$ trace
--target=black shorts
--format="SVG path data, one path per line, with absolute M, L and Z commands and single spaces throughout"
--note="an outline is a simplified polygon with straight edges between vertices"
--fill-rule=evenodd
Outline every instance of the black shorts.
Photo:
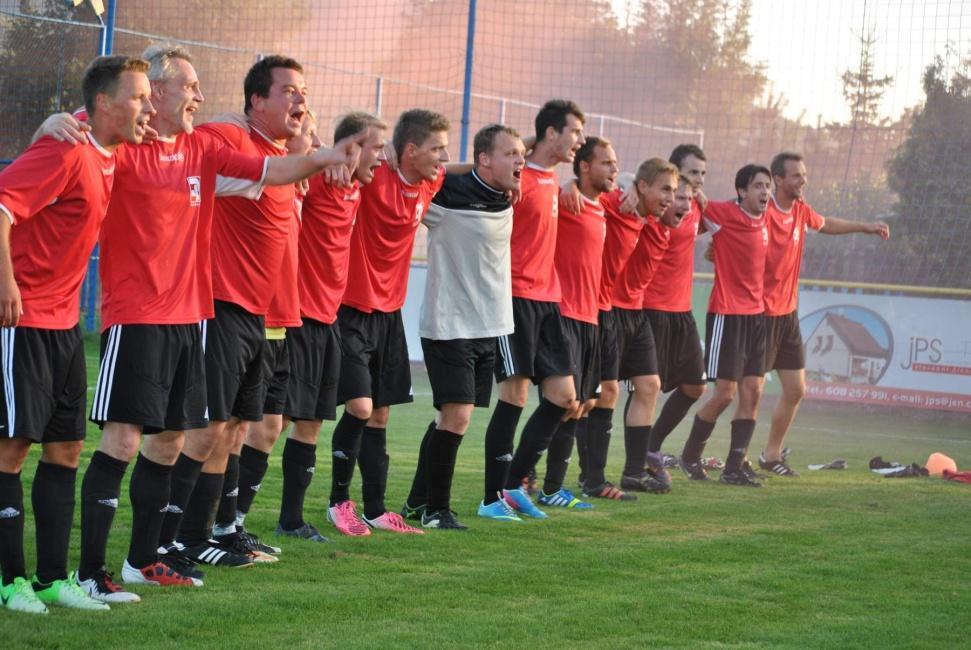
M 651 326 L 656 345 L 659 374 L 662 382 L 662 392 L 668 392 L 682 385 L 700 385 L 705 383 L 705 369 L 703 352 L 699 334 L 693 314 L 689 312 L 669 312 L 653 310 L 645 310 Z
M 213 421 L 228 421 L 231 416 L 247 421 L 261 421 L 265 399 L 264 368 L 264 355 L 266 351 L 264 317 L 248 312 L 239 305 L 217 300 L 214 304 L 216 316 L 203 324 L 205 348 L 206 381 L 208 396 L 208 418 Z
M 573 375 L 575 367 L 558 304 L 513 297 L 514 330 L 512 334 L 497 337 L 497 355 L 495 367 L 496 382 L 501 382 L 513 376 L 529 377 L 536 385 L 549 377 Z
M 265 348 L 263 356 L 263 371 L 265 396 L 263 409 L 263 413 L 277 415 L 284 413 L 290 377 L 290 363 L 288 339 L 265 339 Z M 291 331 L 299 328 L 287 328 L 287 337 Z
M 613 311 L 599 311 L 599 319 L 598 334 L 600 341 L 601 369 L 600 374 L 601 381 L 617 381 L 619 377 L 619 356 L 615 316 Z
M 290 362 L 290 376 L 284 413 L 292 420 L 336 420 L 337 391 L 341 368 L 341 339 L 338 324 L 326 324 L 316 320 L 304 317 L 302 327 L 287 329 L 287 344 Z
M 101 363 L 93 398 L 90 420 L 102 426 L 106 421 L 138 425 L 146 435 L 164 430 L 185 430 L 203 428 L 208 424 L 206 412 L 207 396 L 206 373 L 203 348 L 202 324 L 163 325 L 129 324 L 115 324 L 101 334 Z
M 344 403 L 352 399 L 370 397 L 375 408 L 413 402 L 413 398 L 408 347 L 400 310 L 389 313 L 377 311 L 366 313 L 342 304 L 338 314 L 342 354 L 338 396 L 338 403 Z
M 798 315 L 795 311 L 783 316 L 765 316 L 766 341 L 765 356 L 765 370 L 801 370 L 805 368 L 805 353 Z
M 634 377 L 654 375 L 658 375 L 658 366 L 655 341 L 650 323 L 644 310 L 631 310 L 615 307 L 613 311 L 615 320 L 618 346 L 618 373 L 619 379 L 630 379 Z
M 564 325 L 571 348 L 571 353 L 576 362 L 576 368 L 573 374 L 577 399 L 582 402 L 597 397 L 600 391 L 601 356 L 598 327 L 590 323 L 564 317 Z
M 59 330 L 26 327 L 0 328 L 0 349 L 2 353 L 3 371 L 0 377 L 4 397 L 0 411 L 0 438 L 22 438 L 44 443 L 76 441 L 85 439 L 85 420 L 87 384 L 83 336 L 78 325 L 71 329 Z
M 443 404 L 453 403 L 460 404 L 472 404 L 477 407 L 489 407 L 492 387 L 492 377 L 496 356 L 496 338 L 488 338 L 441 340 L 421 339 L 425 363 L 433 395 L 433 403 L 436 409 L 440 409 Z
M 760 377 L 764 376 L 765 360 L 765 320 L 763 314 L 749 315 L 727 315 L 708 313 L 706 321 L 706 349 L 705 354 L 706 370 L 708 381 L 713 382 L 720 379 L 738 382 L 744 377 L 751 376 Z

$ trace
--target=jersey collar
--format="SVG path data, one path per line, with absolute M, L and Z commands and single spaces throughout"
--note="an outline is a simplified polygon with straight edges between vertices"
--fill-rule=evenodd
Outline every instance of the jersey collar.
M 110 158 L 113 154 L 105 149 L 95 138 L 89 130 L 86 134 L 89 141 L 96 149 L 100 153 L 105 157 Z

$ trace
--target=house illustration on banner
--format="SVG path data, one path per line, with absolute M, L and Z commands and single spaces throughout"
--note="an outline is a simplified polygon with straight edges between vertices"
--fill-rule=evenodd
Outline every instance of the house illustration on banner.
M 819 381 L 864 384 L 876 384 L 890 358 L 890 351 L 879 344 L 863 324 L 829 311 L 815 328 L 805 342 L 807 378 Z

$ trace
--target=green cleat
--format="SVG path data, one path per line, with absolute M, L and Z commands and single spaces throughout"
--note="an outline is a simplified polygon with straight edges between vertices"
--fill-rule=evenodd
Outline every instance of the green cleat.
M 32 580 L 37 599 L 42 603 L 49 605 L 55 605 L 75 609 L 91 611 L 106 611 L 110 609 L 108 604 L 90 597 L 80 586 L 78 582 L 76 572 L 71 572 L 66 579 L 56 580 L 43 588 L 35 576 Z
M 29 581 L 21 577 L 17 577 L 11 584 L 0 587 L 0 598 L 7 609 L 20 612 L 38 614 L 47 614 L 49 609 L 39 600 Z

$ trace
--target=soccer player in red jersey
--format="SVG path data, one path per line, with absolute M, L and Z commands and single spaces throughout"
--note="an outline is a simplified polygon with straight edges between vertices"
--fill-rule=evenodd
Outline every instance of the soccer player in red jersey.
M 675 211 L 677 225 L 672 226 L 668 247 L 656 273 L 657 281 L 650 283 L 644 291 L 643 302 L 657 345 L 659 371 L 662 392 L 672 392 L 665 402 L 653 426 L 648 441 L 646 470 L 670 484 L 670 477 L 665 469 L 661 449 L 664 440 L 683 419 L 692 405 L 705 392 L 705 379 L 703 351 L 692 310 L 692 296 L 695 243 L 698 234 L 704 197 L 701 191 L 706 173 L 706 157 L 698 145 L 684 144 L 673 149 L 669 160 L 679 168 L 681 176 L 675 202 L 668 210 Z M 691 208 L 680 217 L 676 217 L 685 206 L 687 200 Z
M 348 282 L 338 314 L 342 351 L 338 399 L 346 408 L 333 434 L 332 508 L 349 500 L 349 487 L 356 459 L 362 473 L 363 521 L 373 529 L 402 533 L 423 533 L 420 529 L 407 525 L 399 514 L 385 509 L 385 496 L 389 458 L 386 452 L 386 430 L 391 406 L 413 401 L 409 358 L 401 312 L 405 299 L 414 238 L 427 207 L 444 182 L 449 123 L 444 116 L 421 108 L 402 113 L 395 127 L 392 140 L 399 166 L 395 171 L 385 162 L 374 171 L 374 179 L 361 190 L 361 204 L 351 240 Z
M 572 376 L 575 368 L 559 309 L 561 291 L 554 264 L 559 191 L 554 169 L 559 163 L 572 162 L 583 141 L 584 114 L 574 102 L 566 100 L 551 100 L 542 107 L 535 120 L 536 142 L 522 173 L 521 200 L 515 204 L 510 251 L 515 332 L 497 339 L 496 379 L 500 387 L 499 399 L 487 429 L 485 442 L 486 470 L 484 499 L 479 509 L 480 517 L 511 519 L 501 500 L 528 517 L 543 518 L 547 515 L 537 508 L 520 484 L 535 466 L 567 411 L 576 407 L 576 395 Z M 527 400 L 530 381 L 540 386 L 543 398 L 525 426 L 514 456 L 513 449 L 516 427 Z
M 115 178 L 115 152 L 123 142 L 140 143 L 153 110 L 146 61 L 120 56 L 96 58 L 85 71 L 82 88 L 92 127 L 81 146 L 72 146 L 47 137 L 37 140 L 0 174 L 0 345 L 2 349 L 4 398 L 0 412 L 0 563 L 2 569 L 1 602 L 12 611 L 47 613 L 46 603 L 87 610 L 108 609 L 107 602 L 135 602 L 139 598 L 118 588 L 107 574 L 99 578 L 103 590 L 81 589 L 75 573 L 67 574 L 67 558 L 75 501 L 75 480 L 84 438 L 87 388 L 84 346 L 78 318 L 80 287 L 105 214 Z M 27 582 L 23 547 L 24 509 L 20 472 L 32 442 L 43 446 L 32 488 L 37 537 L 37 573 Z
M 605 210 L 600 200 L 603 194 L 614 189 L 619 170 L 616 154 L 609 140 L 588 135 L 574 158 L 573 167 L 581 197 L 581 209 L 577 212 L 565 209 L 559 211 L 556 248 L 554 262 L 562 293 L 560 309 L 575 365 L 574 384 L 580 408 L 571 411 L 568 418 L 556 430 L 548 447 L 546 473 L 538 502 L 542 505 L 572 509 L 590 509 L 592 505 L 577 498 L 563 484 L 581 419 L 593 408 L 600 390 L 601 370 L 601 350 L 598 324 L 603 257 L 607 228 Z
M 754 431 L 764 372 L 765 336 L 763 293 L 768 236 L 765 211 L 770 200 L 771 178 L 769 170 L 761 166 L 750 164 L 740 168 L 735 177 L 737 201 L 708 203 L 703 214 L 704 225 L 712 234 L 715 269 L 714 287 L 710 295 L 706 328 L 706 372 L 708 381 L 715 383 L 713 394 L 697 413 L 690 433 L 679 460 L 682 469 L 692 480 L 707 480 L 707 474 L 701 464 L 701 455 L 718 418 L 738 394 L 739 400 L 732 424 L 730 449 L 720 481 L 733 485 L 760 487 L 745 457 Z
M 798 476 L 787 464 L 782 453 L 785 437 L 805 393 L 805 356 L 797 311 L 799 274 L 804 246 L 804 236 L 810 229 L 833 235 L 857 233 L 875 234 L 884 239 L 889 239 L 889 227 L 884 222 L 868 223 L 820 216 L 803 199 L 808 177 L 803 155 L 792 152 L 784 152 L 775 156 L 770 166 L 776 191 L 767 209 L 769 243 L 765 271 L 764 299 L 766 319 L 766 371 L 776 370 L 782 390 L 772 416 L 768 441 L 759 457 L 759 467 L 782 476 Z

